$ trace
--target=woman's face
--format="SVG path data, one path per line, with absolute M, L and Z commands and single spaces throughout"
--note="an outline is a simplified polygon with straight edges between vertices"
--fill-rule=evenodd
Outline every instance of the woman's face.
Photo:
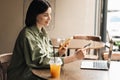
M 46 26 L 48 26 L 51 20 L 51 7 L 49 7 L 47 11 L 43 13 L 38 15 L 37 18 L 37 26 L 41 27 Z

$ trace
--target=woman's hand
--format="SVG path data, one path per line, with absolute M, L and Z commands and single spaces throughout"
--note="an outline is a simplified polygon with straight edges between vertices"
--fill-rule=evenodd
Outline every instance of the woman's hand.
M 58 51 L 60 56 L 64 55 L 65 54 L 67 50 L 67 46 L 69 45 L 72 38 L 72 37 L 67 39 L 59 45 L 59 50 Z
M 85 48 L 83 49 L 79 49 L 74 53 L 69 56 L 64 57 L 64 64 L 69 63 L 74 61 L 83 59 L 85 54 L 86 54 L 86 49 Z
M 83 59 L 86 53 L 86 49 L 85 48 L 83 49 L 79 49 L 72 55 L 76 56 L 74 57 L 78 59 Z
M 63 47 L 61 43 L 58 50 L 60 56 L 64 55 L 66 52 L 68 48 L 67 49 L 67 45 Z M 63 48 L 60 48 L 61 47 Z

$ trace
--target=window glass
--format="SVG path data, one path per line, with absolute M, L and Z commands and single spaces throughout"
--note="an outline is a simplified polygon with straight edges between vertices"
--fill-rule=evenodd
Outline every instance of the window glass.
M 108 30 L 110 35 L 114 38 L 114 37 L 119 38 L 120 38 L 120 3 L 119 5 L 120 1 L 120 0 L 108 0 L 108 7 L 107 20 L 107 30 Z
M 110 37 L 112 37 L 112 38 L 114 42 L 113 50 L 116 51 L 120 51 L 120 6 L 119 2 L 120 4 L 120 0 L 108 0 L 108 6 L 107 19 L 107 29 L 109 33 Z

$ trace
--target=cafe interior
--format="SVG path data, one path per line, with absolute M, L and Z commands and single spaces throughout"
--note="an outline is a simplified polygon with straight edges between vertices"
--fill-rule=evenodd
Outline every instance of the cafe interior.
M 52 19 L 50 24 L 46 29 L 52 42 L 55 51 L 57 51 L 61 43 L 63 44 L 67 42 L 68 40 L 69 44 L 66 53 L 66 54 L 62 57 L 71 55 L 78 49 L 88 47 L 87 52 L 84 59 L 63 65 L 61 68 L 60 77 L 58 78 L 52 78 L 49 70 L 33 70 L 33 72 L 39 76 L 44 78 L 46 80 L 116 80 L 120 80 L 119 74 L 117 74 L 120 69 L 120 28 L 118 27 L 120 24 L 120 8 L 118 3 L 120 2 L 119 0 L 47 0 L 51 3 L 52 7 Z M 8 79 L 7 78 L 7 68 L 10 62 L 12 55 L 12 51 L 14 47 L 15 41 L 20 31 L 25 25 L 24 21 L 25 21 L 26 12 L 28 7 L 28 6 L 32 0 L 1 0 L 0 3 L 0 56 L 0 80 L 10 80 Z M 109 60 L 109 68 L 108 70 L 100 69 L 82 69 L 80 66 L 83 60 L 88 61 L 105 61 Z

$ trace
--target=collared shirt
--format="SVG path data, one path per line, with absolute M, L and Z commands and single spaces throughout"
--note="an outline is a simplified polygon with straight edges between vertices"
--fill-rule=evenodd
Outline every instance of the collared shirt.
M 35 26 L 31 26 L 33 27 L 25 27 L 20 33 L 16 41 L 15 46 L 13 52 L 13 56 L 11 62 L 11 63 L 8 68 L 8 79 L 11 80 L 28 80 L 28 78 L 30 78 L 32 75 L 31 69 L 36 68 L 34 69 L 38 69 L 49 68 L 50 67 L 49 64 L 50 57 L 53 57 L 54 55 L 53 47 L 49 38 L 44 28 L 40 29 L 42 30 L 40 32 L 39 29 Z M 58 53 L 54 54 L 57 56 L 58 56 Z M 29 79 L 29 80 L 33 80 L 31 79 Z

